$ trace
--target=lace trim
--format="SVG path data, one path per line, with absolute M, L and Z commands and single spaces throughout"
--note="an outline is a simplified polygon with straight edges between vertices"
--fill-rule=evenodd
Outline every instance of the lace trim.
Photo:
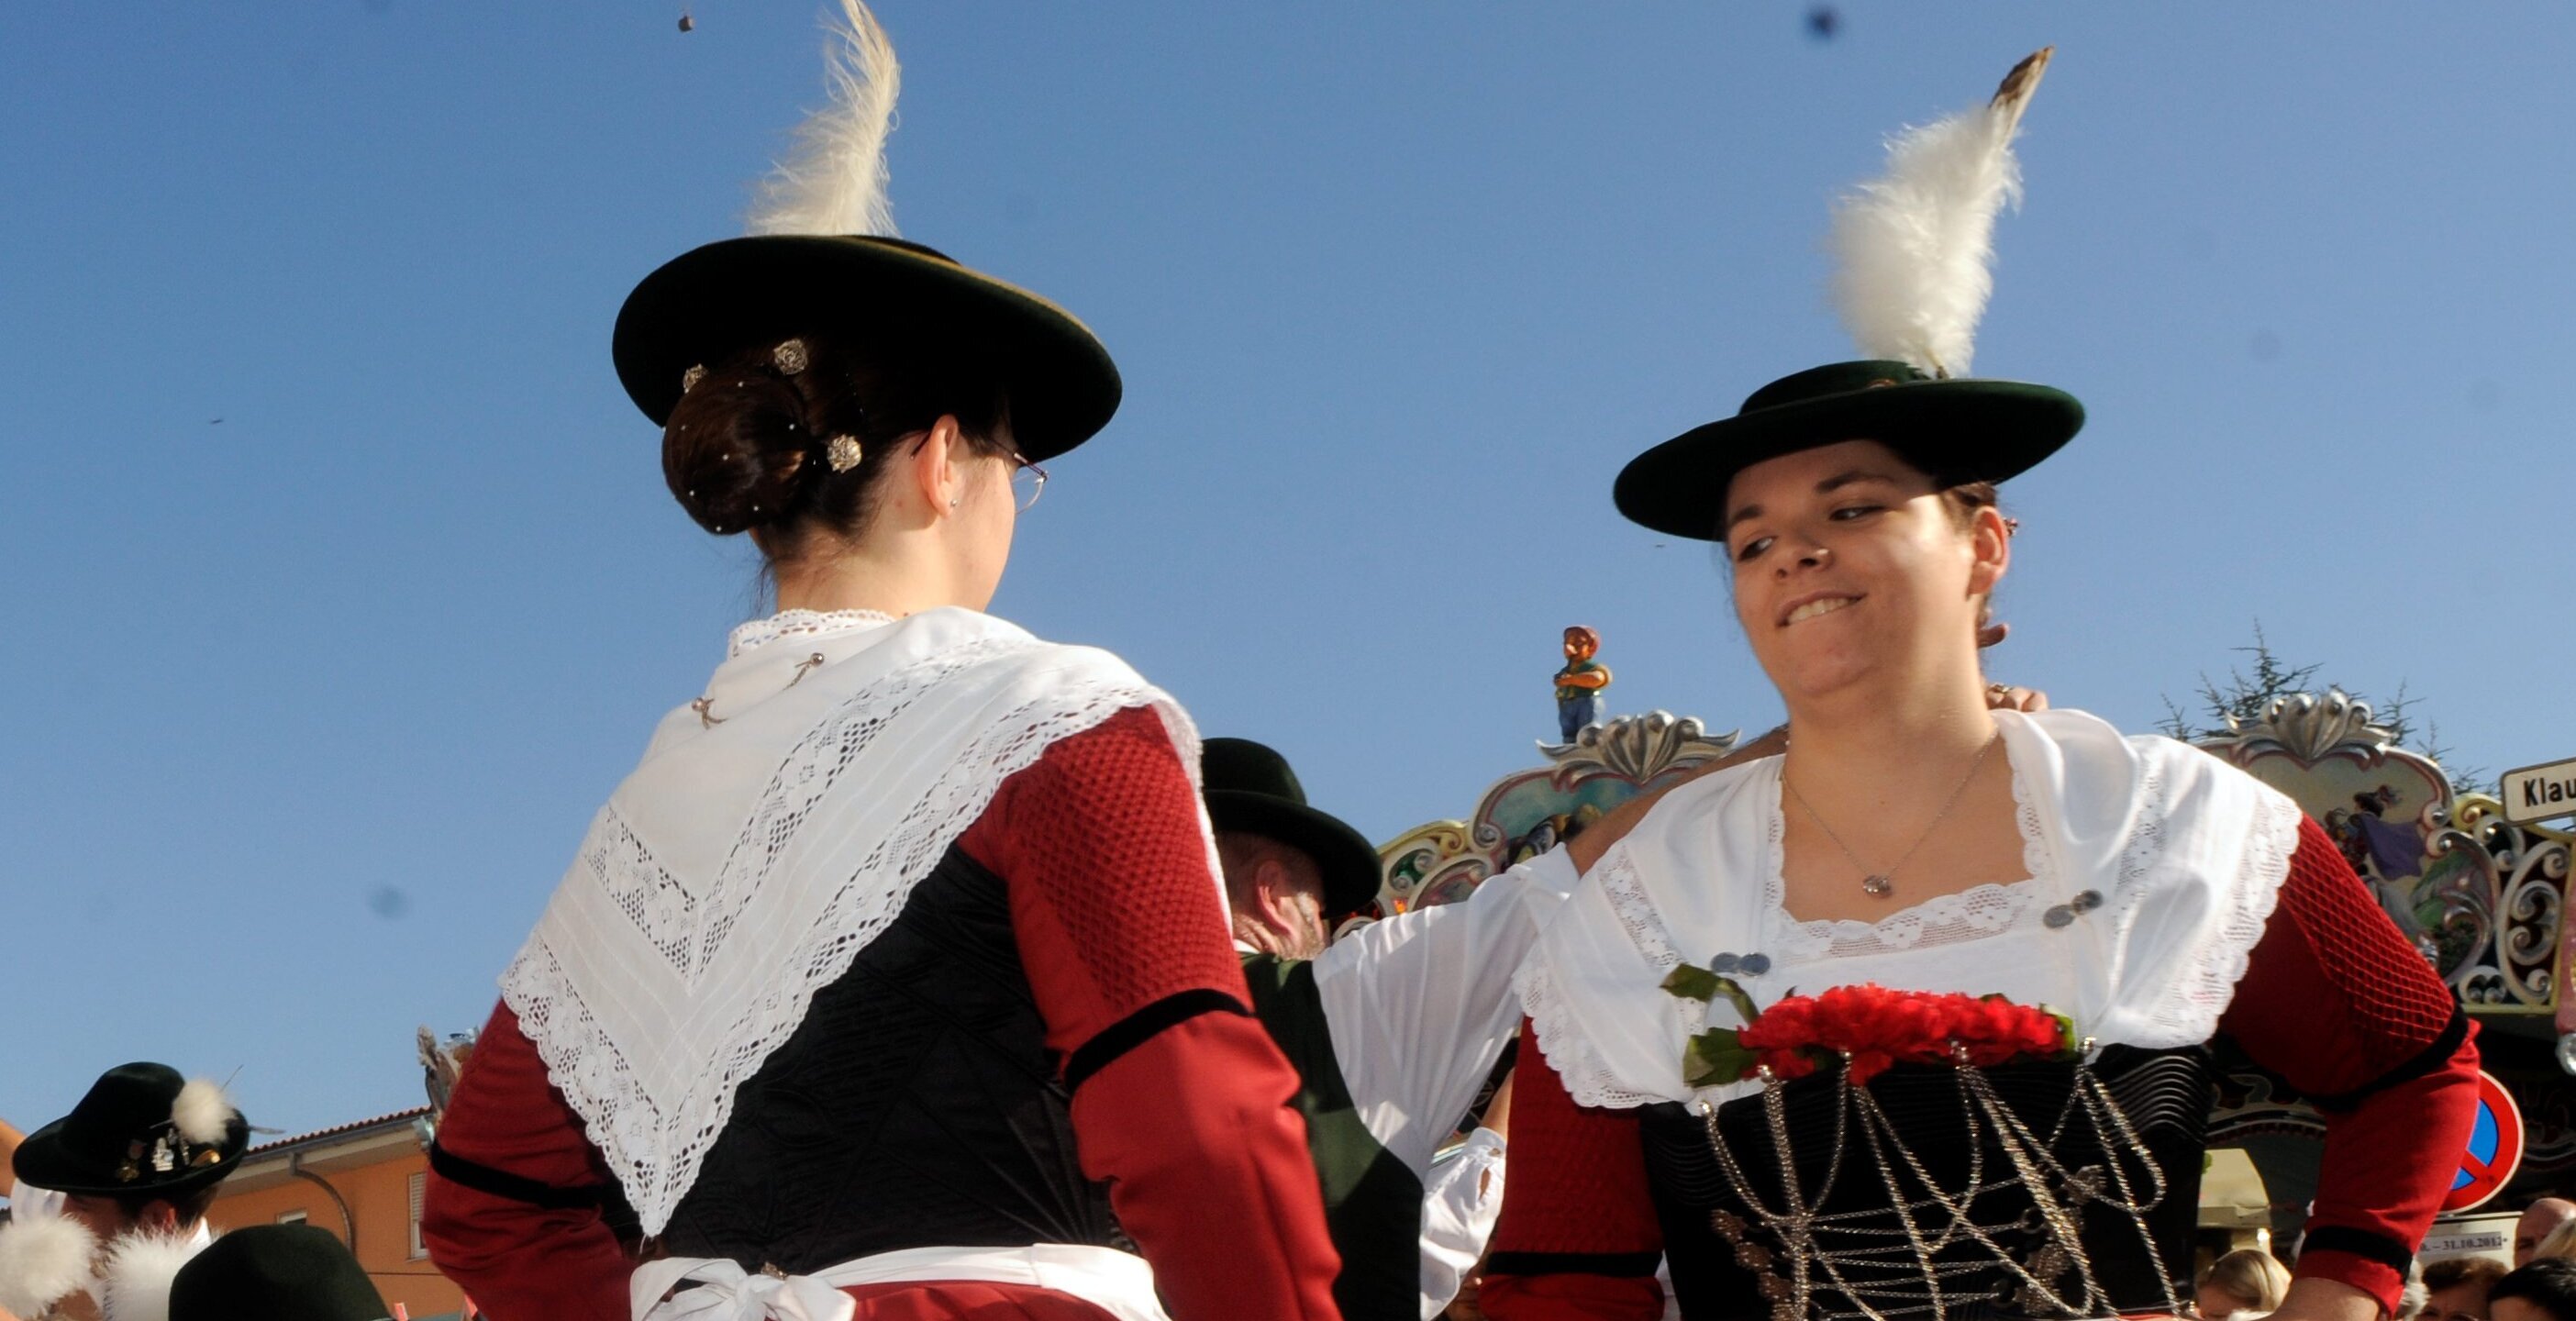
M 2024 840 L 2024 869 L 2028 877 L 2034 880 L 2053 877 L 2057 871 L 2053 850 L 2045 837 L 2039 811 L 2024 775 L 2018 766 L 2012 766 L 2010 777 L 2010 790 L 2016 805 L 2015 820 Z
M 1633 1108 L 1666 1099 L 1629 1090 L 1593 1048 L 1571 1016 L 1542 957 L 1529 960 L 1515 979 L 1515 987 L 1543 1053 L 1579 1105 L 1613 1108 Z M 1626 849 L 1614 846 L 1593 872 L 1619 923 L 1639 952 L 1660 976 L 1684 962 Z M 1677 1077 L 1682 1043 L 1703 1025 L 1709 1008 L 1681 997 L 1667 996 L 1679 1030 L 1673 1039 Z
M 2011 778 L 2016 824 L 2023 837 L 2025 880 L 1982 884 L 1954 894 L 1934 896 L 1878 920 L 1828 919 L 1801 921 L 1788 914 L 1785 903 L 1785 815 L 1775 794 L 1769 808 L 1767 864 L 1764 878 L 1766 913 L 1770 916 L 1775 957 L 1810 959 L 1855 957 L 1973 941 L 2031 924 L 2044 909 L 2044 897 L 2055 893 L 2055 864 L 2023 775 L 2014 767 Z
M 1601 889 L 1631 941 L 1658 973 L 1668 973 L 1682 962 L 1682 957 L 1672 944 L 1661 915 L 1645 891 L 1642 878 L 1625 849 L 1616 850 L 1600 864 Z
M 696 971 L 691 961 L 689 933 L 696 928 L 700 901 L 666 871 L 611 804 L 603 806 L 578 856 L 579 864 L 674 970 L 686 976 Z
M 983 811 L 1004 779 L 1034 763 L 1051 744 L 1099 724 L 1120 710 L 1150 704 L 1159 709 L 1195 786 L 1199 748 L 1186 718 L 1152 687 L 1103 684 L 1078 688 L 1064 684 L 1016 709 L 975 736 L 837 889 L 764 995 L 754 998 L 725 1032 L 692 1091 L 667 1112 L 649 1095 L 616 1042 L 601 1028 L 543 939 L 529 942 L 502 977 L 503 993 L 557 1086 L 618 1178 L 648 1235 L 660 1232 L 693 1182 L 707 1150 L 729 1121 L 738 1088 L 801 1023 L 814 994 L 844 975 L 855 958 L 899 913 L 910 891 Z M 674 968 L 694 982 L 721 948 L 740 908 L 769 883 L 829 884 L 823 877 L 774 877 L 773 868 L 815 804 L 891 719 L 932 687 L 971 667 L 1036 644 L 1024 639 L 987 639 L 932 656 L 847 699 L 797 744 L 772 776 L 705 900 L 691 903 L 613 811 L 603 811 L 582 849 L 581 862 Z M 715 914 L 693 941 L 689 932 L 701 910 Z
M 2153 1049 L 2197 1045 L 2214 1036 L 2272 916 L 2298 844 L 2303 811 L 2293 800 L 2267 787 L 2259 787 L 2261 799 L 2246 830 L 2233 874 L 2219 879 L 2217 899 L 2223 908 L 2212 931 L 2191 946 L 2189 961 L 2176 969 L 2171 989 L 2154 999 L 2152 1011 L 2139 1016 L 2143 1027 L 2131 1044 Z M 2152 820 L 2142 820 L 2125 851 L 2114 910 L 2124 932 L 2145 887 L 2137 883 L 2162 850 L 2163 815 L 2160 809 Z M 2145 801 L 2161 806 L 2164 781 L 2160 771 L 2149 772 Z
M 1581 1029 L 1569 1002 L 1557 988 L 1545 957 L 1530 959 L 1515 976 L 1514 985 L 1543 1058 L 1558 1075 L 1576 1104 L 1598 1108 L 1629 1109 L 1657 1103 L 1667 1098 L 1638 1092 L 1623 1087 L 1616 1073 Z M 1680 1059 L 1678 1041 L 1675 1054 L 1676 1074 Z
M 824 612 L 798 608 L 784 611 L 765 619 L 749 621 L 735 627 L 729 635 L 727 653 L 730 659 L 783 637 L 807 637 L 836 635 L 895 621 L 895 616 L 882 611 L 853 609 Z

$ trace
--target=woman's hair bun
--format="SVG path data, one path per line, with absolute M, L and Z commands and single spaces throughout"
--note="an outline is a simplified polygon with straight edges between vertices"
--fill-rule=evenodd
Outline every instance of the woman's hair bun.
M 774 370 L 772 349 L 761 347 L 711 365 L 687 389 L 669 417 L 663 440 L 663 464 L 668 488 L 692 519 L 711 533 L 729 534 L 786 523 L 800 511 L 817 480 L 816 443 L 806 400 L 795 381 Z

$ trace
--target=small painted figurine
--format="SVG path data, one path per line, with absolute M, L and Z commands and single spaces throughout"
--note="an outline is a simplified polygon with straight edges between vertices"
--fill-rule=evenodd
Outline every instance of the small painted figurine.
M 1612 671 L 1593 659 L 1602 643 L 1599 634 L 1590 627 L 1574 626 L 1564 630 L 1563 652 L 1568 663 L 1553 676 L 1563 743 L 1574 743 L 1578 731 L 1600 720 L 1600 692 L 1612 682 Z

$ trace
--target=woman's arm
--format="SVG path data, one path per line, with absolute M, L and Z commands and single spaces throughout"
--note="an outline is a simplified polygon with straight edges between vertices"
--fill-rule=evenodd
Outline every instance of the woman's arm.
M 580 1122 L 547 1078 L 545 1067 L 507 1004 L 496 1007 L 460 1077 L 433 1144 L 421 1233 L 434 1264 L 496 1321 L 628 1321 L 628 1283 L 634 1264 L 607 1223 L 606 1208 L 624 1205 L 618 1188 L 583 1135 Z
M 1467 1110 L 1519 1028 L 1520 1012 L 1511 979 L 1578 877 L 1566 858 L 1552 851 L 1487 879 L 1465 901 L 1403 912 L 1350 933 L 1311 961 L 1315 986 L 1329 1026 L 1333 1053 L 1354 1106 L 1371 1135 L 1418 1176 L 1427 1173 L 1438 1145 Z
M 2453 1180 L 2474 1118 L 2478 1064 L 2473 1027 L 2424 958 L 2404 939 L 2321 827 L 2305 820 L 2277 906 L 2220 1025 L 2257 1063 L 2280 1074 L 2326 1113 L 2327 1135 L 2317 1190 L 2289 1303 L 2273 1315 L 2288 1321 L 2366 1321 L 2394 1310 L 2414 1254 Z
M 1327 1321 L 1338 1316 L 1330 1289 L 1340 1264 L 1329 1239 L 1302 1120 L 1289 1104 L 1301 1081 L 1247 1007 L 1241 964 L 1232 944 L 1195 792 L 1158 714 L 1139 707 L 1052 745 L 1036 764 L 1012 777 L 959 847 L 1007 881 L 1020 953 L 1052 1047 L 1063 1055 L 1083 1171 L 1107 1183 L 1121 1226 L 1141 1247 L 1175 1316 Z
M 1501 1215 L 1487 1260 L 1479 1305 L 1494 1321 L 1659 1321 L 1664 1313 L 1662 1289 L 1655 1277 L 1664 1244 L 1651 1201 L 1635 1112 L 1577 1106 L 1525 1025 L 1515 1071 L 1509 1170 Z

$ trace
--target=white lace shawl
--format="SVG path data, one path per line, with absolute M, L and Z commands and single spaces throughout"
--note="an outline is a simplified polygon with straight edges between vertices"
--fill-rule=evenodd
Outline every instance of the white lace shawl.
M 1626 1108 L 1658 1101 L 1729 1100 L 1759 1086 L 1748 1082 L 1693 1091 L 1680 1078 L 1684 1040 L 1706 1027 L 1735 1025 L 1733 1009 L 1673 997 L 1659 983 L 1680 961 L 1708 967 L 1719 954 L 1764 953 L 1774 965 L 1763 976 L 1738 978 L 1758 1003 L 1863 982 L 1927 991 L 2002 995 L 2066 1012 L 2097 1043 L 2159 1048 L 2196 1044 L 2211 1037 L 2271 913 L 2297 843 L 2301 812 L 2293 801 L 2213 757 L 2166 738 L 2125 738 L 2103 721 L 2077 711 L 1997 715 L 2014 775 L 2031 880 L 1917 906 L 1876 925 L 1791 922 L 1779 909 L 1780 758 L 1751 762 L 1677 788 L 1592 868 L 1520 970 L 1516 985 L 1544 1054 L 1580 1104 Z M 2105 902 L 2059 929 L 2045 926 L 2043 911 L 2090 889 Z
M 798 1026 L 815 992 L 837 980 L 901 909 L 911 889 L 985 809 L 1002 780 L 1035 762 L 1048 746 L 1132 707 L 1158 710 L 1195 785 L 1199 758 L 1196 730 L 1179 706 L 1107 651 L 1046 643 L 997 618 L 948 608 L 894 622 L 819 619 L 746 625 L 706 690 L 706 701 L 666 716 L 640 764 L 603 807 L 543 916 L 501 981 L 502 994 L 651 1235 L 663 1229 L 728 1119 L 737 1089 Z

